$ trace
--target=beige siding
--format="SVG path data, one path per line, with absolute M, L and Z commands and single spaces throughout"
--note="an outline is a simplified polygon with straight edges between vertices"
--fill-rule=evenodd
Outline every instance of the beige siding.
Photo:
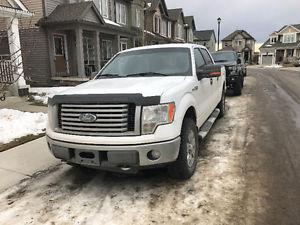
M 44 0 L 45 2 L 45 15 L 46 13 L 45 17 L 46 16 L 50 15 L 57 6 L 66 2 L 65 0 Z

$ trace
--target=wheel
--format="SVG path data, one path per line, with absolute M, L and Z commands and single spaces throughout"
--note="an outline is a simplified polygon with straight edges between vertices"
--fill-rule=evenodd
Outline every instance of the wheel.
M 0 98 L 1 101 L 5 101 L 6 100 L 6 96 L 4 95 L 1 97 Z
M 221 101 L 219 103 L 217 107 L 220 111 L 220 113 L 218 117 L 221 118 L 225 115 L 226 107 L 226 95 L 225 86 L 223 89 Z
M 242 91 L 242 81 L 240 78 L 239 81 L 237 81 L 234 85 L 233 89 L 234 95 L 241 95 Z
M 179 155 L 177 160 L 172 164 L 168 167 L 168 171 L 171 177 L 178 179 L 184 180 L 188 179 L 194 174 L 197 164 L 197 160 L 199 151 L 198 136 L 196 125 L 194 120 L 190 118 L 185 118 L 183 122 L 183 124 L 181 132 L 181 141 Z

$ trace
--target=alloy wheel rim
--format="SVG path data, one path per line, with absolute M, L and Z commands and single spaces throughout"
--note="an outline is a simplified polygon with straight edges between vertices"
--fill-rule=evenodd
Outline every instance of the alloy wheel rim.
M 195 158 L 196 152 L 196 144 L 194 132 L 191 130 L 190 130 L 188 135 L 187 150 L 187 163 L 190 168 L 193 166 L 194 162 L 196 157 Z

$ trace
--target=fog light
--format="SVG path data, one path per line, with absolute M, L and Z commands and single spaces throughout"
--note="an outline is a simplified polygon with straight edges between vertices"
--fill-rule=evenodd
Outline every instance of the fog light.
M 161 157 L 161 153 L 158 151 L 156 150 L 152 150 L 148 152 L 147 157 L 151 160 L 156 160 L 160 158 Z

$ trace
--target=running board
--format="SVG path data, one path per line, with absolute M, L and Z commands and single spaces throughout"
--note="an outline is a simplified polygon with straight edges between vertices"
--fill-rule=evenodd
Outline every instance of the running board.
M 215 109 L 213 113 L 211 114 L 209 118 L 203 125 L 200 129 L 198 135 L 201 139 L 202 141 L 205 138 L 211 129 L 213 125 L 218 117 L 220 113 L 220 109 Z

